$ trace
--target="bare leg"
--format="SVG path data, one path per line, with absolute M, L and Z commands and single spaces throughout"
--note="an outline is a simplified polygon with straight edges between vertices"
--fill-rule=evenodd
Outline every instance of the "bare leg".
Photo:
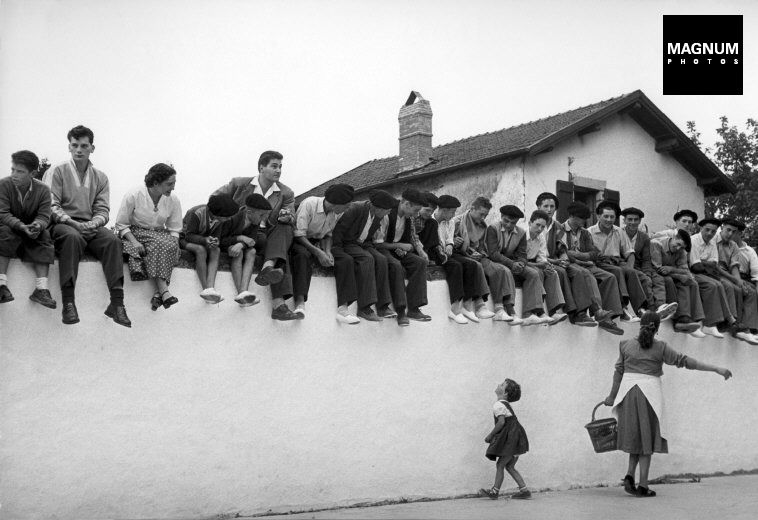
M 502 485 L 504 478 L 504 471 L 508 462 L 513 459 L 509 458 L 499 457 L 496 464 L 496 475 L 494 485 L 494 489 L 499 490 Z
M 640 455 L 636 454 L 631 454 L 630 452 L 629 457 L 629 462 L 628 467 L 627 474 L 634 478 L 639 460 L 640 460 Z
M 640 476 L 639 481 L 639 485 L 648 488 L 648 478 L 652 455 L 639 455 Z
M 215 281 L 219 262 L 220 252 L 220 248 L 216 247 L 210 249 L 209 254 L 208 266 L 207 281 L 208 287 L 215 287 Z
M 248 290 L 253 271 L 255 260 L 256 251 L 254 248 L 250 248 L 245 251 L 241 277 L 241 291 L 246 291 Z
M 207 252 L 205 247 L 198 244 L 190 243 L 186 245 L 186 250 L 192 252 L 195 256 L 195 269 L 199 280 L 203 289 L 208 288 L 207 281 Z
M 49 269 L 49 264 L 41 263 L 35 263 L 34 266 L 35 273 L 37 278 L 44 278 L 48 277 Z M 7 268 L 7 263 L 6 266 Z
M 238 294 L 244 290 L 246 290 L 246 287 L 242 287 L 243 253 L 235 257 L 230 258 L 230 268 L 233 281 L 236 291 Z
M 168 283 L 163 278 L 156 277 L 154 280 L 158 293 L 160 294 L 163 300 L 170 298 L 173 296 L 170 292 L 168 288 Z
M 505 466 L 505 468 L 517 484 L 520 489 L 525 489 L 526 485 L 522 477 L 519 472 L 515 469 L 515 465 L 518 459 L 518 456 L 513 456 L 508 462 Z

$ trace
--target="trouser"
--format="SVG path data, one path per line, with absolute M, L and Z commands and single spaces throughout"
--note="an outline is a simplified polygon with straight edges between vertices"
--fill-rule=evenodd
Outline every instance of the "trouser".
M 573 294 L 570 277 L 569 276 L 566 269 L 557 265 L 553 265 L 554 269 L 559 281 L 561 292 L 565 301 L 564 308 L 565 312 L 570 313 L 577 311 L 577 306 Z M 547 285 L 543 282 L 546 290 L 549 293 Z
M 605 263 L 600 263 L 598 267 L 609 272 L 616 278 L 620 294 L 622 299 L 622 303 L 628 299 L 632 304 L 633 309 L 635 312 L 641 309 L 647 308 L 649 302 L 646 300 L 645 292 L 635 269 L 624 266 L 616 265 Z
M 749 328 L 758 328 L 758 296 L 754 287 L 751 283 L 745 292 L 743 292 L 743 287 L 734 283 L 722 277 L 721 282 L 724 286 L 733 316 L 743 325 Z
M 655 295 L 653 292 L 653 286 L 652 277 L 654 273 L 646 273 L 640 270 L 635 270 L 647 302 L 650 307 L 654 310 L 666 303 L 665 297 L 660 300 L 656 299 Z
M 464 256 L 453 254 L 442 266 L 446 274 L 451 304 L 462 299 L 467 300 L 481 298 L 485 298 L 489 292 L 489 288 L 487 287 L 484 272 L 480 264 L 474 260 Z
M 613 317 L 619 317 L 622 313 L 622 308 L 621 295 L 616 277 L 611 273 L 596 266 L 586 268 L 596 280 L 601 296 L 603 309 L 611 312 Z
M 566 303 L 562 290 L 559 273 L 555 270 L 537 269 L 539 277 L 545 293 L 545 300 L 548 312 L 552 314 L 560 307 L 563 307 L 565 311 Z
M 307 301 L 312 276 L 314 260 L 313 255 L 309 249 L 299 243 L 294 242 L 290 250 L 290 260 L 292 276 L 293 294 L 295 298 L 303 298 L 303 301 Z M 318 240 L 310 241 L 316 246 Z
M 375 250 L 386 257 L 390 294 L 395 310 L 406 308 L 415 309 L 427 305 L 427 288 L 426 271 L 427 261 L 410 251 L 400 258 L 392 251 L 387 249 Z M 406 286 L 405 280 L 407 276 L 408 282 Z
M 21 231 L 14 230 L 9 226 L 4 224 L 0 224 L 0 256 L 10 258 L 17 257 L 25 261 L 41 264 L 53 264 L 55 252 L 53 241 L 47 229 L 43 229 L 34 240 Z
M 101 227 L 96 230 L 92 238 L 86 239 L 73 227 L 63 224 L 56 224 L 52 229 L 51 235 L 59 258 L 59 273 L 61 289 L 68 284 L 75 287 L 78 275 L 79 261 L 86 251 L 92 253 L 101 263 L 107 286 L 110 290 L 118 286 L 123 286 L 123 261 L 121 240 L 111 231 Z
M 573 263 L 567 266 L 565 270 L 571 282 L 571 291 L 575 302 L 576 310 L 579 312 L 587 310 L 594 304 L 598 307 L 603 307 L 602 297 L 596 279 L 588 269 Z
M 679 274 L 673 274 L 665 276 L 654 273 L 652 278 L 654 290 L 656 293 L 656 300 L 660 300 L 661 296 L 665 298 L 667 303 L 671 303 L 671 299 L 672 293 L 678 305 L 674 318 L 687 317 L 695 321 L 702 321 L 705 316 L 699 290 L 697 281 L 691 278 L 687 275 Z
M 280 298 L 287 299 L 293 295 L 293 286 L 292 275 L 289 263 L 288 253 L 293 243 L 294 235 L 293 226 L 281 223 L 272 227 L 262 228 L 258 229 L 255 237 L 256 243 L 255 248 L 258 253 L 263 255 L 265 261 L 269 260 L 274 261 L 275 265 L 284 271 L 284 275 L 281 281 L 275 284 L 271 284 L 271 292 L 273 298 Z
M 540 275 L 540 270 L 531 266 L 525 266 L 520 273 L 513 273 L 514 280 L 519 280 L 522 284 L 522 315 L 527 316 L 535 312 L 541 312 L 543 309 L 543 299 L 545 292 Z
M 335 263 L 334 268 L 338 305 L 349 305 L 357 300 L 359 309 L 377 303 L 377 292 L 375 278 L 375 269 L 374 258 L 368 250 L 357 244 L 347 244 L 342 247 L 335 247 L 331 250 Z
M 703 323 L 707 326 L 713 326 L 728 319 L 732 315 L 724 286 L 720 281 L 704 274 L 694 274 L 695 280 L 697 281 L 705 318 Z
M 480 260 L 489 288 L 490 294 L 494 305 L 501 305 L 505 303 L 515 303 L 515 282 L 511 271 L 504 265 L 493 261 L 488 258 L 484 257 Z

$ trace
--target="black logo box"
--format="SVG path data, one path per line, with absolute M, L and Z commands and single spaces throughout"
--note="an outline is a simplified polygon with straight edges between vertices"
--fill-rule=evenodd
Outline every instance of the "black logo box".
M 663 15 L 663 95 L 743 95 L 743 15 Z

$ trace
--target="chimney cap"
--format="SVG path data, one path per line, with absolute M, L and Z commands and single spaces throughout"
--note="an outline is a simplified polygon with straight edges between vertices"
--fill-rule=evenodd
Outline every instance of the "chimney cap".
M 409 106 L 415 103 L 416 101 L 417 100 L 422 101 L 426 101 L 425 100 L 418 91 L 411 91 L 411 92 L 404 106 Z

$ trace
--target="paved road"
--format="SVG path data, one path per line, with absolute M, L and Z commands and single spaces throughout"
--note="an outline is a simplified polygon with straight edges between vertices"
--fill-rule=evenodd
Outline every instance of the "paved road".
M 641 520 L 663 519 L 670 520 L 709 520 L 722 518 L 731 520 L 752 519 L 758 518 L 758 475 L 703 478 L 699 483 L 683 483 L 652 486 L 658 497 L 642 499 L 625 494 L 621 487 L 583 489 L 535 493 L 532 500 L 524 501 L 501 498 L 496 501 L 488 499 L 465 499 L 422 502 L 362 508 L 352 508 L 278 516 L 257 517 L 277 520 L 306 519 L 479 519 L 483 520 L 512 518 L 522 520 L 593 520 L 598 519 L 629 520 Z

